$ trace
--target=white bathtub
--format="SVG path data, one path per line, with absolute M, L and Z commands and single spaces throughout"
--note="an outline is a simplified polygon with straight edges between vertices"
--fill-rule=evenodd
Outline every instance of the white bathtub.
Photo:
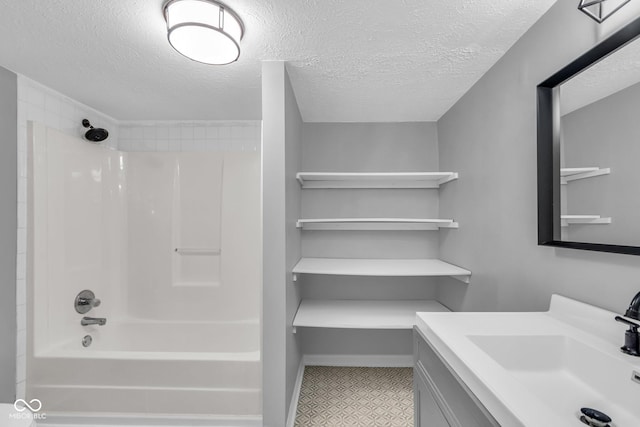
M 28 399 L 40 399 L 47 414 L 107 414 L 124 417 L 259 417 L 261 410 L 260 328 L 258 322 L 244 322 L 240 319 L 259 319 L 261 303 L 261 245 L 255 243 L 261 234 L 260 201 L 260 157 L 258 153 L 127 153 L 88 143 L 82 139 L 34 123 L 30 124 L 28 195 L 29 199 L 27 275 L 27 321 L 26 391 Z M 82 289 L 91 289 L 103 303 L 87 316 L 108 318 L 106 326 L 83 327 L 72 303 Z M 82 338 L 90 332 L 94 342 L 87 348 L 82 347 Z
M 121 356 L 126 359 L 143 357 L 164 359 L 174 357 L 180 358 L 203 359 L 220 359 L 255 357 L 251 353 L 259 351 L 260 331 L 258 322 L 173 322 L 133 320 L 116 322 L 108 320 L 106 326 L 88 326 L 83 329 L 94 338 L 90 347 L 82 347 L 82 336 L 65 343 L 49 351 L 55 353 L 62 351 L 69 357 L 98 357 L 117 358 Z
M 93 343 L 87 349 L 81 345 L 83 336 L 79 336 L 70 341 L 36 355 L 30 362 L 27 390 L 28 397 L 41 399 L 46 413 L 66 413 L 70 412 L 91 413 L 195 415 L 228 416 L 259 416 L 261 412 L 261 364 L 259 348 L 260 327 L 257 322 L 220 323 L 208 322 L 108 322 L 106 326 L 87 326 L 85 331 L 93 337 Z

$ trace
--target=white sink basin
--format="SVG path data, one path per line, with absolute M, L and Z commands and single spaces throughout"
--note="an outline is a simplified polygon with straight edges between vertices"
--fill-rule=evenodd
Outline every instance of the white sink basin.
M 566 336 L 560 335 L 469 335 L 468 339 L 476 345 L 504 368 L 517 374 L 568 373 L 579 377 L 588 373 L 583 370 L 588 360 L 596 358 L 601 364 L 615 363 L 616 360 L 593 348 Z
M 572 408 L 591 407 L 604 409 L 605 402 L 612 402 L 606 404 L 608 413 L 614 420 L 633 419 L 629 411 L 636 411 L 636 420 L 640 420 L 638 409 L 640 385 L 631 381 L 634 369 L 622 360 L 567 336 L 562 335 L 504 336 L 470 335 L 469 340 L 507 371 L 522 385 L 539 396 L 543 396 L 548 405 L 560 411 L 564 408 Z
M 540 426 L 576 427 L 585 426 L 578 420 L 580 407 L 589 407 L 605 412 L 614 420 L 610 427 L 640 427 L 640 383 L 633 381 L 635 371 L 640 378 L 640 359 L 620 353 L 619 348 L 623 343 L 625 327 L 614 322 L 614 313 L 554 295 L 550 311 L 537 313 L 418 313 L 416 324 L 418 328 L 449 365 L 503 426 Z

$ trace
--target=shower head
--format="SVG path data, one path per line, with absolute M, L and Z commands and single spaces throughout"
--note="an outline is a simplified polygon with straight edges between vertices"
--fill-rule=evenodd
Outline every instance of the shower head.
M 83 119 L 82 124 L 85 128 L 90 128 L 84 135 L 85 139 L 91 142 L 95 143 L 99 143 L 107 139 L 109 135 L 108 131 L 102 128 L 94 128 L 87 119 Z

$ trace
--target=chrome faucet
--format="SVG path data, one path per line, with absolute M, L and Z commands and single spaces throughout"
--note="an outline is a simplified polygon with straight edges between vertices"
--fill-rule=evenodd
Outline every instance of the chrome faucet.
M 76 297 L 74 301 L 74 306 L 76 311 L 81 314 L 85 314 L 93 308 L 100 306 L 101 300 L 96 298 L 94 293 L 90 290 L 82 290 Z
M 97 325 L 102 326 L 106 324 L 107 320 L 106 318 L 101 318 L 83 317 L 81 321 L 81 325 L 84 326 L 93 325 Z
M 632 356 L 640 356 L 640 335 L 637 330 L 640 326 L 640 291 L 632 300 L 629 307 L 625 313 L 624 317 L 616 315 L 615 320 L 629 326 L 629 328 L 625 333 L 625 343 L 623 347 L 621 347 L 621 351 Z

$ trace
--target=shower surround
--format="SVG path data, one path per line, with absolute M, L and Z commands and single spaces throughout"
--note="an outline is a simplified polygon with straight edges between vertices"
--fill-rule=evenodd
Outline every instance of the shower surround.
M 260 296 L 260 152 L 124 152 L 97 145 L 33 122 L 29 127 L 27 289 L 28 293 L 27 362 L 26 397 L 40 399 L 46 413 L 103 413 L 245 418 L 257 418 L 261 414 Z M 74 297 L 82 289 L 91 289 L 103 302 L 86 316 L 108 318 L 105 326 L 80 326 L 81 315 L 73 309 Z M 94 338 L 90 347 L 81 346 L 85 334 Z

